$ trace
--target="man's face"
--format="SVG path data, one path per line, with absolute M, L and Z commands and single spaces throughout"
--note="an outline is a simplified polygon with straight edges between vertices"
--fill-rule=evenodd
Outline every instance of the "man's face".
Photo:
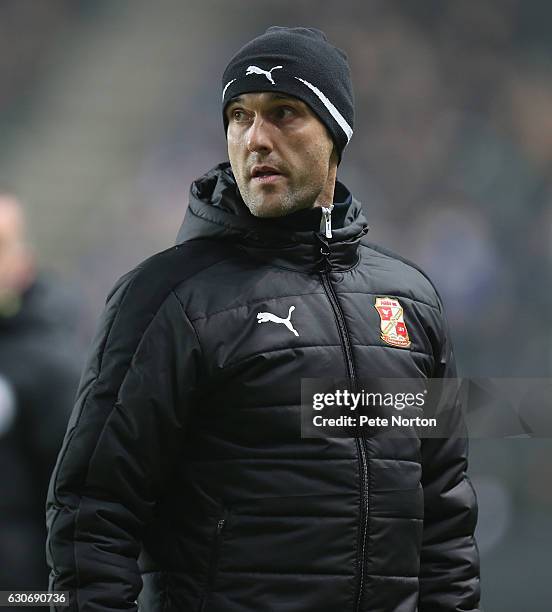
M 252 214 L 258 217 L 279 217 L 301 209 L 331 204 L 335 181 L 336 155 L 332 155 L 333 143 L 325 127 L 309 107 L 297 98 L 285 95 L 265 92 L 244 94 L 232 100 L 225 110 L 228 121 L 227 139 L 229 160 L 242 198 Z

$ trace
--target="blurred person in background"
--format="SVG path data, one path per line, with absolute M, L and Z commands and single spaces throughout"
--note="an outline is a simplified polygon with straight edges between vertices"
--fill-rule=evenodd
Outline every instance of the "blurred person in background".
M 0 589 L 47 590 L 48 576 L 44 550 L 45 537 L 44 509 L 48 480 L 60 447 L 77 386 L 80 364 L 74 333 L 77 317 L 69 302 L 60 295 L 57 287 L 38 270 L 34 253 L 27 240 L 26 221 L 22 206 L 16 197 L 0 192 Z
M 316 29 L 273 27 L 244 46 L 229 62 L 222 80 L 222 111 L 229 157 L 192 184 L 190 204 L 175 246 L 150 258 L 120 279 L 110 292 L 47 497 L 51 591 L 70 591 L 70 612 L 104 612 L 117 610 L 225 612 L 450 612 L 479 610 L 479 562 L 474 533 L 478 505 L 467 475 L 467 446 L 465 437 L 392 439 L 384 437 L 301 439 L 301 378 L 346 378 L 352 388 L 366 378 L 455 378 L 455 360 L 441 300 L 428 278 L 413 264 L 365 240 L 367 225 L 360 204 L 335 175 L 353 131 L 354 109 L 351 75 L 346 55 Z M 462 420 L 456 402 L 449 402 L 455 424 Z

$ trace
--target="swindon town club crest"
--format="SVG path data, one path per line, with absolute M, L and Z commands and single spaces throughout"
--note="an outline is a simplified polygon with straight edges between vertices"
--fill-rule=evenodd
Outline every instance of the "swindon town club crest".
M 396 298 L 386 297 L 377 297 L 374 305 L 380 316 L 381 334 L 381 339 L 389 345 L 404 348 L 410 347 L 411 343 L 404 319 L 404 312 L 400 303 Z

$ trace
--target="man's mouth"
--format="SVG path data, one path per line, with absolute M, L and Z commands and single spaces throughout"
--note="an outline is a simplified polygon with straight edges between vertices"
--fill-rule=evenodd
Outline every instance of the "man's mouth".
M 273 182 L 277 180 L 284 175 L 280 172 L 277 168 L 269 166 L 262 166 L 254 166 L 251 172 L 251 180 L 262 183 L 268 183 Z

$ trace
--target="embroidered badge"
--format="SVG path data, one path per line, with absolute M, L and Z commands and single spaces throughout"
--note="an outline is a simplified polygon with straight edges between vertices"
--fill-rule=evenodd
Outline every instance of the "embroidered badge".
M 397 298 L 385 297 L 377 297 L 374 305 L 380 316 L 381 334 L 381 339 L 389 345 L 404 348 L 408 348 L 411 344 L 406 325 L 404 321 L 404 311 Z

